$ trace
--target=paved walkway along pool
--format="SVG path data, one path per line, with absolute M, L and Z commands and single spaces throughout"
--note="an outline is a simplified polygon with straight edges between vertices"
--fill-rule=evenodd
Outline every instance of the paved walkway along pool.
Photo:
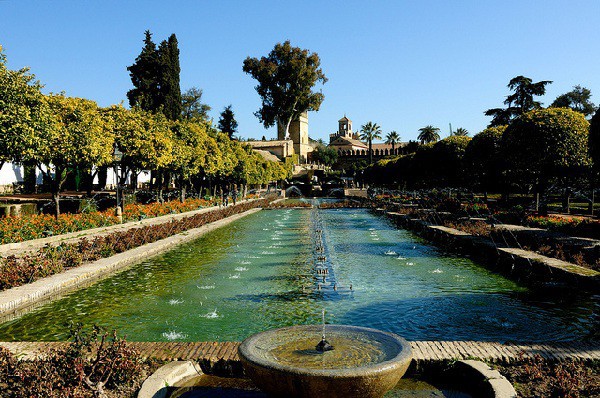
M 433 361 L 475 358 L 488 361 L 505 363 L 517 360 L 520 356 L 527 357 L 538 355 L 549 360 L 573 359 L 586 360 L 600 360 L 600 349 L 594 344 L 572 342 L 568 343 L 557 343 L 533 345 L 505 344 L 490 342 L 464 341 L 410 341 L 413 354 L 413 358 L 418 364 L 422 361 Z M 164 360 L 185 360 L 192 359 L 203 363 L 211 368 L 239 362 L 237 351 L 240 342 L 138 342 L 132 343 L 145 359 L 149 357 Z M 20 358 L 34 358 L 51 349 L 55 349 L 67 344 L 59 342 L 0 342 L 0 346 L 4 347 Z

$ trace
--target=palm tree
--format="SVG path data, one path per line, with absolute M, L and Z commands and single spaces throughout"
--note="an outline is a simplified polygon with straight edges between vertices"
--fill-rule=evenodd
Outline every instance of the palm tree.
M 360 138 L 368 141 L 369 149 L 369 163 L 372 163 L 372 139 L 381 139 L 381 127 L 375 123 L 369 122 L 361 127 L 361 131 Z
M 468 136 L 469 132 L 464 128 L 460 127 L 461 128 L 457 128 L 452 134 L 452 135 L 457 136 Z
M 430 143 L 438 141 L 440 137 L 439 133 L 440 129 L 429 125 L 425 127 L 420 129 L 419 128 L 420 133 L 418 136 L 418 140 L 420 140 L 421 144 Z
M 395 154 L 395 144 L 398 142 L 400 142 L 400 138 L 399 134 L 395 131 L 391 131 L 391 132 L 387 134 L 386 139 L 386 143 L 392 145 L 392 153 Z

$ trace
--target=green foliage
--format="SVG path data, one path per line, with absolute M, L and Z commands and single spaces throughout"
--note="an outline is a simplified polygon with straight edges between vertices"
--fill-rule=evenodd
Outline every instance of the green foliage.
M 182 100 L 177 98 L 179 73 L 177 41 L 174 35 L 162 43 L 159 51 L 152 42 L 150 33 L 146 32 L 146 46 L 130 70 L 135 87 L 128 94 L 134 109 L 128 110 L 121 105 L 114 105 L 101 110 L 94 101 L 57 95 L 43 96 L 41 86 L 27 70 L 11 71 L 6 66 L 6 58 L 0 48 L 0 166 L 6 161 L 21 162 L 31 167 L 38 167 L 50 183 L 57 217 L 60 213 L 60 190 L 68 174 L 74 170 L 90 170 L 113 164 L 113 149 L 118 148 L 123 154 L 120 164 L 120 183 L 124 184 L 128 176 L 137 174 L 142 170 L 154 170 L 159 175 L 173 174 L 183 191 L 192 180 L 201 178 L 218 183 L 241 183 L 262 184 L 286 178 L 291 175 L 291 164 L 269 161 L 214 129 L 202 115 L 207 108 L 199 102 L 201 91 L 196 89 L 189 92 L 191 97 L 183 121 L 173 121 L 157 109 L 170 112 L 170 117 L 177 120 L 182 114 L 181 109 L 176 110 L 176 104 L 181 107 Z M 236 124 L 230 107 L 232 117 L 229 124 L 234 131 Z M 159 84 L 162 78 L 167 79 L 167 71 L 171 77 L 168 83 Z M 156 69 L 159 60 L 163 71 L 159 77 Z M 169 91 L 154 92 L 156 86 L 165 91 L 168 85 Z M 171 98 L 166 102 L 158 103 L 166 98 Z
M 486 111 L 484 115 L 493 117 L 489 127 L 493 127 L 502 125 L 506 125 L 515 117 L 531 110 L 540 108 L 542 104 L 538 101 L 534 101 L 534 96 L 541 96 L 545 94 L 546 89 L 546 85 L 551 84 L 553 81 L 542 81 L 534 83 L 530 78 L 522 76 L 518 76 L 510 80 L 507 87 L 514 92 L 508 96 L 504 102 L 507 108 L 494 108 Z
M 126 68 L 130 73 L 130 79 L 135 87 L 127 92 L 129 103 L 132 108 L 137 108 L 148 111 L 154 111 L 158 109 L 160 105 L 159 92 L 159 59 L 156 45 L 152 40 L 152 35 L 148 29 L 145 33 L 144 46 L 141 52 L 136 59 L 133 65 Z
M 383 159 L 368 167 L 365 173 L 367 180 L 377 185 L 402 186 L 413 188 L 418 188 L 442 186 L 459 186 L 464 180 L 463 169 L 463 159 L 467 146 L 471 139 L 463 136 L 450 136 L 436 143 L 420 145 L 415 153 L 388 159 Z
M 508 87 L 509 89 L 514 90 L 514 93 L 508 96 L 504 102 L 509 107 L 516 107 L 521 114 L 533 109 L 537 109 L 541 107 L 541 103 L 533 99 L 534 96 L 541 96 L 545 94 L 546 89 L 546 85 L 551 84 L 553 81 L 542 81 L 533 83 L 532 79 L 522 76 L 518 76 L 510 80 Z
M 139 353 L 122 339 L 116 336 L 116 332 L 110 334 L 95 326 L 91 331 L 83 329 L 82 325 L 76 325 L 71 331 L 71 343 L 62 347 L 50 350 L 45 355 L 34 360 L 24 360 L 16 358 L 6 348 L 0 348 L 0 375 L 3 397 L 11 398 L 22 397 L 63 397 L 67 398 L 96 397 L 108 397 L 107 393 L 123 396 L 124 390 L 133 390 L 139 386 L 140 376 L 148 365 L 144 362 Z
M 471 138 L 466 136 L 450 136 L 434 144 L 432 150 L 432 156 L 430 165 L 433 169 L 434 178 L 440 180 L 445 181 L 445 185 L 454 186 L 458 185 L 462 179 L 463 163 L 463 158 Z
M 420 132 L 418 136 L 418 140 L 422 143 L 420 144 L 425 144 L 432 143 L 437 141 L 441 138 L 440 137 L 439 133 L 440 129 L 429 125 L 425 127 L 418 130 L 420 131 Z
M 235 214 L 240 213 L 252 208 L 266 206 L 267 200 L 262 200 L 242 203 L 222 209 L 193 215 L 166 223 L 150 225 L 114 232 L 110 234 L 96 237 L 92 240 L 83 239 L 75 243 L 62 243 L 56 246 L 46 246 L 34 253 L 18 257 L 14 256 L 0 257 L 0 291 L 18 286 L 61 272 L 66 269 L 79 266 L 84 263 L 93 261 L 120 253 L 142 245 L 160 240 L 229 216 Z M 180 211 L 189 211 L 189 205 L 169 203 L 148 205 L 140 209 L 139 205 L 129 207 L 128 212 L 133 213 L 140 212 L 153 215 L 168 214 Z M 191 201 L 193 206 L 197 208 L 199 200 Z M 83 217 L 89 220 L 91 216 L 87 215 Z
M 171 120 L 178 120 L 182 114 L 182 98 L 180 88 L 180 72 L 178 43 L 176 37 L 173 33 L 168 39 L 161 42 L 158 48 L 152 40 L 151 33 L 146 30 L 143 50 L 132 65 L 126 68 L 129 72 L 134 88 L 128 91 L 127 95 L 131 107 L 153 112 L 161 111 Z
M 42 85 L 36 80 L 34 75 L 30 73 L 28 67 L 14 71 L 8 69 L 6 65 L 6 57 L 0 45 L 0 167 L 4 162 L 13 161 L 26 161 L 34 157 L 34 153 L 39 146 L 37 135 L 39 131 L 47 130 L 52 122 L 51 113 L 41 92 Z
M 393 153 L 395 149 L 395 145 L 400 142 L 401 139 L 399 135 L 396 131 L 392 131 L 386 135 L 386 143 L 392 145 L 392 151 Z
M 232 105 L 228 105 L 223 111 L 220 116 L 218 124 L 218 128 L 224 133 L 228 135 L 230 139 L 233 138 L 233 134 L 237 131 L 238 124 L 235 118 L 234 113 L 232 109 Z
M 282 44 L 278 42 L 268 56 L 259 59 L 248 57 L 244 60 L 243 71 L 249 74 L 259 82 L 255 88 L 262 100 L 262 107 L 255 114 L 265 127 L 272 127 L 278 122 L 286 127 L 286 136 L 289 136 L 289 126 L 292 121 L 297 119 L 304 111 L 318 111 L 325 96 L 320 92 L 313 92 L 312 87 L 319 82 L 323 84 L 328 81 L 320 67 L 320 57 L 315 53 L 311 53 L 307 50 L 292 46 L 288 40 Z
M 600 110 L 598 110 L 591 119 L 589 139 L 589 144 L 590 154 L 592 159 L 594 163 L 594 167 L 596 170 L 600 170 Z
M 360 138 L 368 141 L 369 149 L 368 148 L 369 154 L 369 161 L 370 165 L 373 161 L 372 160 L 373 153 L 372 148 L 372 141 L 375 139 L 381 139 L 382 132 L 381 128 L 378 124 L 369 121 L 365 125 L 361 126 L 360 134 Z
M 469 143 L 465 151 L 464 163 L 466 168 L 471 176 L 473 185 L 486 191 L 496 186 L 501 176 L 501 166 L 500 143 L 506 126 L 499 126 L 497 127 L 490 127 L 475 135 Z
M 210 106 L 201 102 L 202 97 L 203 93 L 202 89 L 196 87 L 192 87 L 184 92 L 181 96 L 182 100 L 182 118 L 188 120 L 196 120 L 205 121 L 209 119 L 208 111 L 212 110 Z
M 557 97 L 550 107 L 568 108 L 581 113 L 587 118 L 595 112 L 597 108 L 591 101 L 591 91 L 584 87 L 578 86 L 574 86 L 573 90 Z
M 329 166 L 331 166 L 337 162 L 338 156 L 337 151 L 333 148 L 322 145 L 319 145 L 312 153 L 312 160 L 319 163 Z
M 69 171 L 77 168 L 88 169 L 95 165 L 100 166 L 108 164 L 112 161 L 114 138 L 100 113 L 97 105 L 93 101 L 77 98 L 71 98 L 60 95 L 50 95 L 45 98 L 52 115 L 52 123 L 46 128 L 36 132 L 37 147 L 29 160 L 37 163 L 47 179 L 52 182 L 51 187 L 54 201 L 56 217 L 60 213 L 59 202 L 59 193 Z
M 469 134 L 469 133 L 465 128 L 459 127 L 453 133 L 452 131 L 452 135 L 457 136 L 468 136 Z
M 582 114 L 569 109 L 557 108 L 550 108 L 531 111 L 522 115 L 513 121 L 504 131 L 502 139 L 502 151 L 514 175 L 518 175 L 526 181 L 543 183 L 553 176 L 565 176 L 577 174 L 589 166 L 590 162 L 588 155 L 588 134 L 589 124 Z
M 180 85 L 180 73 L 179 52 L 177 39 L 175 34 L 171 34 L 169 38 L 161 43 L 158 49 L 159 69 L 159 84 L 160 104 L 162 107 L 162 111 L 169 120 L 177 120 L 181 118 L 182 110 L 182 99 Z

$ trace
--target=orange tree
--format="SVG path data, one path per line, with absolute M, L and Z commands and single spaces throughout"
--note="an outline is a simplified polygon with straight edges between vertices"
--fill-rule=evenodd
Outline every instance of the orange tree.
M 589 124 L 583 115 L 570 109 L 560 108 L 550 108 L 530 111 L 516 118 L 504 131 L 501 142 L 501 150 L 507 162 L 508 177 L 512 180 L 533 187 L 536 193 L 543 194 L 552 178 L 561 178 L 566 185 L 571 179 L 583 175 L 588 169 L 590 165 L 590 159 L 588 155 L 588 146 Z
M 52 122 L 46 128 L 36 131 L 36 137 L 38 144 L 37 150 L 30 157 L 38 164 L 40 169 L 48 181 L 51 181 L 51 190 L 57 218 L 60 213 L 60 191 L 70 169 L 81 167 L 101 166 L 110 163 L 112 159 L 114 137 L 108 129 L 95 102 L 79 98 L 72 98 L 53 94 L 45 97 L 45 99 L 52 115 Z
M 465 169 L 471 178 L 470 185 L 477 189 L 481 189 L 486 197 L 489 190 L 498 188 L 502 173 L 502 167 L 500 151 L 500 143 L 506 126 L 488 127 L 474 136 L 467 146 L 465 152 L 464 163 Z

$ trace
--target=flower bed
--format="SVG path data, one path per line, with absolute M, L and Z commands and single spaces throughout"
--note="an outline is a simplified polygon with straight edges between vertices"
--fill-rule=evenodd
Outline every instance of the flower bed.
M 363 201 L 351 200 L 342 200 L 344 201 L 328 202 L 324 202 L 319 204 L 319 208 L 324 209 L 350 208 L 360 208 L 371 207 Z
M 275 209 L 294 208 L 300 208 L 298 207 L 307 208 L 311 208 L 312 204 L 309 202 L 298 199 L 285 199 L 285 200 L 269 204 L 269 208 Z
M 33 360 L 20 360 L 4 348 L 0 347 L 0 387 L 3 397 L 9 398 L 26 397 L 79 397 L 84 398 L 101 397 L 110 398 L 135 397 L 144 379 L 158 368 L 160 363 L 154 360 L 143 360 L 138 352 L 114 333 L 110 335 L 96 327 L 90 332 L 84 331 L 79 324 L 72 332 L 72 342 L 63 348 L 52 350 L 44 357 Z
M 532 358 L 522 359 L 514 363 L 501 366 L 493 364 L 491 366 L 496 367 L 514 386 L 519 396 L 524 398 L 555 397 L 577 398 L 582 397 L 600 397 L 600 361 L 594 361 L 587 362 L 571 360 L 556 362 L 545 361 L 539 355 Z
M 76 243 L 65 243 L 55 246 L 48 245 L 33 254 L 20 257 L 12 256 L 0 259 L 0 291 L 29 283 L 40 278 L 46 277 L 83 264 L 120 253 L 145 244 L 157 241 L 193 228 L 197 228 L 201 226 L 253 208 L 266 206 L 269 200 L 257 200 L 187 217 L 157 225 L 152 225 L 132 228 L 126 231 L 116 232 L 89 240 L 84 238 Z
M 0 219 L 0 244 L 19 242 L 94 228 L 118 224 L 119 220 L 114 215 L 114 210 L 110 209 L 105 211 L 76 214 L 61 214 L 57 219 L 53 216 L 44 214 L 16 217 L 12 216 Z M 203 199 L 189 199 L 184 203 L 174 201 L 163 203 L 154 203 L 145 205 L 139 204 L 128 204 L 124 206 L 123 221 L 133 221 L 170 214 L 181 213 L 210 206 L 210 202 Z
M 551 215 L 549 216 L 528 216 L 525 223 L 529 226 L 542 228 L 557 231 L 574 236 L 584 236 L 598 239 L 600 236 L 600 221 L 582 217 L 568 217 Z
M 462 222 L 444 221 L 443 225 L 447 227 L 452 228 L 477 236 L 482 236 L 489 237 L 491 233 L 491 226 L 487 223 L 483 221 L 468 221 Z

